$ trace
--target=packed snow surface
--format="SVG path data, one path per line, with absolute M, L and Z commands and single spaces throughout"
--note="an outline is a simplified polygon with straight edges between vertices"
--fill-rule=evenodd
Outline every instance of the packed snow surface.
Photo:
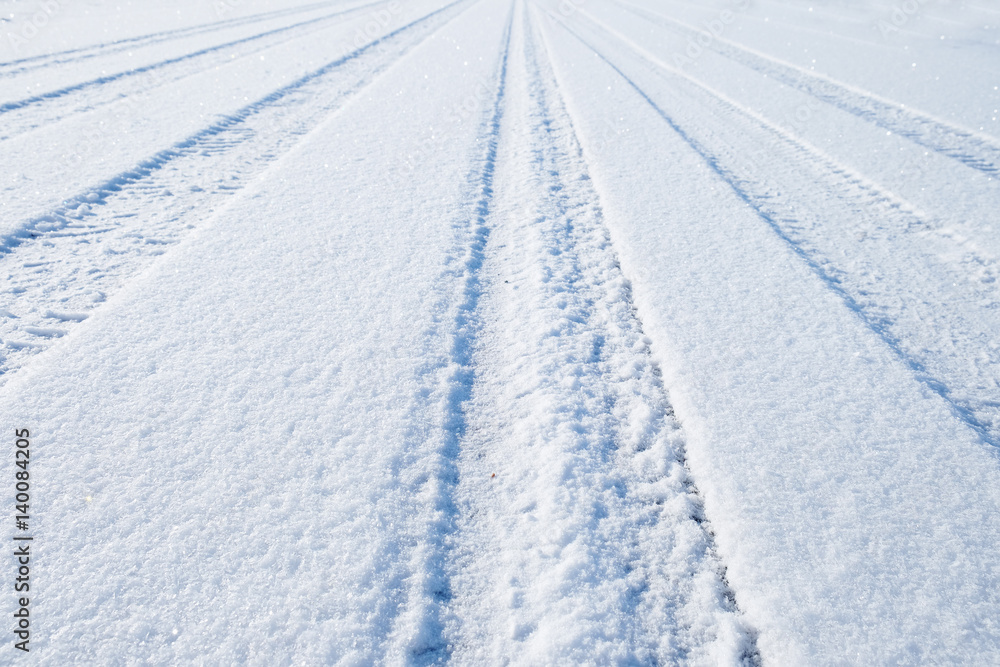
M 236 0 L 161 2 L 1 0 L 0 17 L 0 418 L 3 422 L 7 540 L 31 536 L 30 592 L 14 593 L 19 561 L 8 549 L 2 664 L 488 664 L 899 665 L 1000 663 L 1000 12 L 990 1 L 741 0 Z M 30 597 L 30 653 L 15 648 L 20 597 Z M 17 467 L 15 432 L 30 431 L 30 462 Z M 30 508 L 15 509 L 16 481 L 29 481 Z

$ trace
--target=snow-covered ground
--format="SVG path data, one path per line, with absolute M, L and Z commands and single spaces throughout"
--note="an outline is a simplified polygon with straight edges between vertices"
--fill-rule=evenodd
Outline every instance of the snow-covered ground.
M 987 0 L 707 0 L 177 0 L 0 0 L 0 394 L 9 552 L 3 583 L 8 622 L 0 664 L 642 664 L 751 665 L 1000 664 L 1000 8 Z M 17 593 L 15 547 L 31 537 L 30 592 Z M 30 653 L 16 649 L 19 609 L 29 608 Z M 30 462 L 17 467 L 15 431 L 30 431 Z M 30 484 L 30 508 L 16 509 L 17 481 Z

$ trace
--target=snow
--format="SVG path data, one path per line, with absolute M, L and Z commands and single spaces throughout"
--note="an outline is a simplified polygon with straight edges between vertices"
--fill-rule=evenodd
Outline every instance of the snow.
M 993 76 L 1000 24 L 989 5 L 918 2 L 900 18 L 893 3 L 598 0 L 237 1 L 165 3 L 18 1 L 0 5 L 0 206 L 0 422 L 31 431 L 31 653 L 5 646 L 0 663 L 77 664 L 990 664 L 1000 660 L 1000 339 L 996 215 L 1000 201 L 1000 103 Z
M 997 454 L 951 404 L 927 386 L 871 322 L 865 320 L 796 245 L 775 232 L 775 223 L 749 206 L 740 182 L 735 182 L 625 73 L 585 48 L 571 33 L 552 29 L 559 62 L 566 62 L 564 84 L 585 137 L 596 134 L 618 114 L 630 126 L 663 129 L 642 134 L 640 146 L 628 140 L 599 144 L 593 170 L 629 275 L 635 275 L 636 303 L 646 322 L 680 421 L 690 439 L 689 460 L 704 497 L 738 601 L 760 633 L 761 654 L 785 665 L 821 662 L 838 647 L 849 647 L 851 661 L 862 663 L 972 662 L 997 650 L 996 635 L 988 631 L 996 605 L 997 559 L 991 547 L 1000 536 Z M 608 88 L 619 104 L 612 110 L 584 103 Z M 656 188 L 661 182 L 683 183 L 685 190 Z

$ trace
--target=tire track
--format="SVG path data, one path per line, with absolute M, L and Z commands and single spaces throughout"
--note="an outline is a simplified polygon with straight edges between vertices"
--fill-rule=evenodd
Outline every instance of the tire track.
M 702 499 L 688 467 L 684 440 L 662 381 L 662 374 L 653 360 L 640 316 L 633 300 L 630 284 L 623 274 L 599 205 L 595 202 L 598 242 L 610 269 L 611 277 L 597 287 L 607 311 L 617 311 L 618 318 L 609 318 L 609 324 L 618 325 L 618 335 L 632 343 L 629 349 L 607 354 L 604 372 L 616 389 L 612 411 L 620 418 L 615 439 L 618 447 L 636 458 L 624 465 L 626 480 L 639 479 L 643 481 L 630 489 L 641 502 L 658 507 L 670 502 L 658 493 L 650 493 L 647 484 L 662 482 L 638 461 L 637 453 L 653 452 L 664 438 L 672 440 L 672 462 L 681 469 L 672 471 L 677 484 L 675 493 L 688 501 L 690 510 L 687 516 L 672 517 L 673 523 L 682 525 L 689 520 L 698 525 L 698 555 L 703 562 L 704 570 L 716 576 L 716 591 L 723 599 L 709 602 L 719 604 L 715 611 L 739 617 L 740 613 L 735 594 L 726 578 L 726 568 L 717 555 L 713 530 L 704 512 Z M 578 180 L 589 185 L 591 181 L 585 155 L 575 133 L 572 117 L 562 101 L 557 78 L 551 66 L 551 56 L 547 53 L 540 58 L 532 54 L 539 86 L 536 97 L 543 116 L 564 125 L 572 146 L 567 152 L 574 157 L 581 175 Z M 641 615 L 648 615 L 645 630 L 657 645 L 655 649 L 660 663 L 697 659 L 691 643 L 675 654 L 669 654 L 677 649 L 663 640 L 664 613 L 654 607 L 663 601 L 644 600 L 635 610 Z M 726 631 L 736 665 L 758 666 L 762 661 L 756 645 L 756 631 L 731 617 Z M 632 388 L 612 380 L 628 375 L 626 369 L 638 366 L 648 379 L 648 395 L 637 401 Z M 635 442 L 631 428 L 638 414 L 652 414 L 655 426 L 646 434 L 647 442 Z M 662 545 L 647 544 L 643 558 L 648 572 L 655 572 Z M 597 203 L 600 195 L 589 186 L 588 198 Z M 545 102 L 545 90 L 552 90 L 553 102 Z M 670 581 L 669 590 L 679 589 L 678 581 Z M 637 341 L 640 360 L 634 359 Z M 684 574 L 696 576 L 694 567 Z M 659 571 L 661 577 L 672 579 L 669 574 Z M 678 616 L 670 620 L 677 624 Z M 676 543 L 673 549 L 682 550 Z
M 652 56 L 620 34 L 583 13 L 592 24 L 620 41 L 639 59 L 654 66 L 660 79 L 683 94 L 658 103 L 653 88 L 644 88 L 608 56 L 564 22 L 558 23 L 611 67 L 656 110 L 661 117 L 811 268 L 913 371 L 923 384 L 949 402 L 957 417 L 975 429 L 988 443 L 1000 448 L 1000 342 L 993 337 L 1000 328 L 998 279 L 1000 263 L 953 237 L 945 225 L 922 215 L 905 201 L 832 160 L 822 152 Z M 848 230 L 854 235 L 846 239 L 842 230 Z M 899 261 L 903 253 L 910 261 Z
M 0 63 L 0 78 L 14 77 L 36 69 L 45 68 L 83 61 L 98 57 L 102 57 L 137 48 L 143 48 L 156 44 L 203 34 L 209 34 L 227 29 L 311 11 L 323 7 L 342 3 L 344 0 L 330 0 L 288 9 L 284 9 L 172 30 L 163 31 L 107 43 L 13 60 Z
M 708 47 L 729 59 L 877 126 L 907 138 L 917 144 L 958 161 L 971 168 L 989 175 L 1000 175 L 1000 145 L 983 135 L 956 126 L 872 93 L 805 70 L 735 43 L 721 37 L 714 38 Z M 611 0 L 617 5 L 638 16 L 659 26 L 665 27 L 683 36 L 697 39 L 699 31 L 687 24 L 667 16 L 642 9 L 621 0 Z
M 9 297 L 0 313 L 0 382 L 67 333 L 112 294 L 208 217 L 226 197 L 239 191 L 305 135 L 388 68 L 470 6 L 468 0 L 458 0 L 400 28 L 349 55 L 330 62 L 178 144 L 151 157 L 133 169 L 97 185 L 45 215 L 27 222 L 19 236 L 5 239 L 0 264 L 7 273 L 2 287 Z
M 502 46 L 493 77 L 495 87 L 490 104 L 484 104 L 476 145 L 480 148 L 468 176 L 468 208 L 472 216 L 453 222 L 454 240 L 440 283 L 436 311 L 443 314 L 436 320 L 449 338 L 447 357 L 423 369 L 421 376 L 441 379 L 440 384 L 425 390 L 433 400 L 440 396 L 442 437 L 427 471 L 419 480 L 412 495 L 432 507 L 431 517 L 422 528 L 421 543 L 415 550 L 405 608 L 397 620 L 390 655 L 407 664 L 424 665 L 437 664 L 451 659 L 452 647 L 445 634 L 452 591 L 448 562 L 449 543 L 455 531 L 456 511 L 453 495 L 459 480 L 457 462 L 467 424 L 465 410 L 475 378 L 473 351 L 481 327 L 478 311 L 484 249 L 490 234 L 489 220 L 493 206 L 494 184 L 500 125 L 505 112 L 512 15 L 508 13 L 502 38 Z
M 618 267 L 571 123 L 559 103 L 556 85 L 535 43 L 527 10 L 518 2 L 520 30 L 514 31 L 508 109 L 499 129 L 495 200 L 485 221 L 487 236 L 480 261 L 481 283 L 476 294 L 480 332 L 471 344 L 475 379 L 470 388 L 458 466 L 456 531 L 452 539 L 451 568 L 454 591 L 448 633 L 456 662 L 512 661 L 526 663 L 664 664 L 705 659 L 708 643 L 735 662 L 753 662 L 752 634 L 740 625 L 714 554 L 697 497 L 684 468 L 682 441 L 632 305 L 629 288 Z
M 0 104 L 0 118 L 3 122 L 3 128 L 0 132 L 0 141 L 7 140 L 35 129 L 56 123 L 64 119 L 185 78 L 224 63 L 233 62 L 233 56 L 245 58 L 324 29 L 327 23 L 358 13 L 379 4 L 382 0 L 378 0 L 351 9 L 338 11 L 319 18 L 310 19 L 235 40 L 143 66 L 103 76 L 23 99 Z

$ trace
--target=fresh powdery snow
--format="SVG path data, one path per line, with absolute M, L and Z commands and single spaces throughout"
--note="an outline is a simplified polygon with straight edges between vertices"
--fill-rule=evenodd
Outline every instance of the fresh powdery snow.
M 6 550 L 0 665 L 849 665 L 1000 664 L 1000 7 L 987 0 L 318 0 L 0 0 L 0 393 Z

